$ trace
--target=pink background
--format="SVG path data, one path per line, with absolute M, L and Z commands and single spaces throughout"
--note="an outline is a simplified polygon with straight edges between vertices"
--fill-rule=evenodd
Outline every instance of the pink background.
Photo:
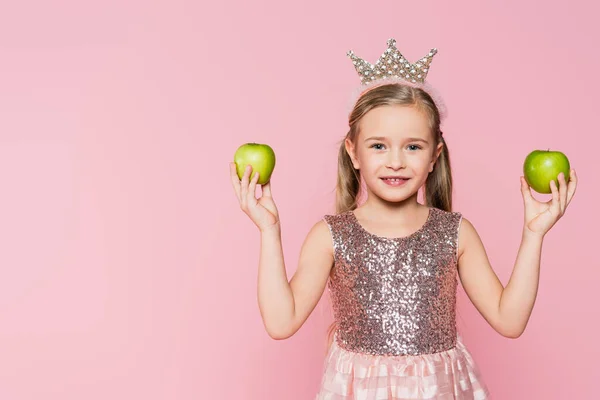
M 345 51 L 375 61 L 393 36 L 404 55 L 415 61 L 435 46 L 439 50 L 428 78 L 444 95 L 450 111 L 444 130 L 450 147 L 456 183 L 456 208 L 472 221 L 482 237 L 495 270 L 506 284 L 514 262 L 522 229 L 522 203 L 519 185 L 522 163 L 529 150 L 551 148 L 567 153 L 580 178 L 578 192 L 566 215 L 545 239 L 539 296 L 527 332 L 517 341 L 498 336 L 460 292 L 459 326 L 496 399 L 579 399 L 597 397 L 600 351 L 598 340 L 598 176 L 598 38 L 597 7 L 592 1 L 428 2 L 268 1 L 238 2 L 126 1 L 89 2 L 69 1 L 5 1 L 0 8 L 0 266 L 0 399 L 74 399 L 311 399 L 319 386 L 326 331 L 331 315 L 325 297 L 302 329 L 288 341 L 272 341 L 263 330 L 256 299 L 259 232 L 240 210 L 229 181 L 228 164 L 238 146 L 251 141 L 271 144 L 278 156 L 272 190 L 281 214 L 286 265 L 291 278 L 305 234 L 323 214 L 333 212 L 337 144 L 346 132 L 346 99 L 359 80 Z

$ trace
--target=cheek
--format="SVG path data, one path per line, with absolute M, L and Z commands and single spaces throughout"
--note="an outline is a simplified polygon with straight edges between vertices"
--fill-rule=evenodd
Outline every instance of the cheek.
M 372 154 L 368 154 L 370 155 L 366 155 L 363 159 L 362 164 L 366 170 L 368 170 L 372 171 L 376 169 L 381 167 L 384 163 L 382 157 L 377 157 L 379 156 Z
M 431 161 L 432 161 L 429 155 L 424 155 L 421 157 L 419 157 L 415 164 L 417 165 L 419 169 L 429 169 L 431 165 Z
M 368 163 L 369 156 L 367 152 L 363 149 L 358 149 L 355 151 L 355 155 L 358 162 L 362 165 Z

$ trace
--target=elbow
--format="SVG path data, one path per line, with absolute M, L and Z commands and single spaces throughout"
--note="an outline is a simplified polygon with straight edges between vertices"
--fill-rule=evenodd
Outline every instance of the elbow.
M 279 332 L 267 331 L 267 332 L 272 339 L 277 340 L 283 340 L 287 339 L 293 335 L 291 335 L 285 332 Z
M 267 334 L 273 339 L 276 340 L 284 340 L 289 338 L 294 335 L 295 331 L 296 330 L 289 328 L 291 327 L 266 327 Z
M 527 325 L 528 321 L 521 318 L 503 318 L 499 317 L 494 319 L 489 323 L 494 329 L 494 330 L 502 336 L 506 338 L 513 339 L 517 339 L 521 337 L 525 330 Z
M 516 339 L 520 337 L 523 333 L 525 329 L 523 328 L 515 327 L 517 328 L 506 328 L 497 330 L 503 337 L 511 339 Z
M 507 338 L 511 339 L 515 339 L 519 338 L 522 334 L 522 332 L 510 332 L 508 333 L 503 333 L 502 335 Z

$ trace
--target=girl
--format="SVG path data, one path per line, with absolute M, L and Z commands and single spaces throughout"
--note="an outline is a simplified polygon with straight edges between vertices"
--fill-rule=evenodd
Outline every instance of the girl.
M 543 237 L 564 213 L 575 192 L 576 176 L 572 169 L 567 183 L 562 173 L 551 183 L 552 199 L 545 204 L 535 200 L 526 181 L 521 176 L 521 190 L 524 202 L 524 220 L 521 244 L 509 282 L 504 288 L 491 267 L 481 240 L 471 222 L 452 209 L 452 179 L 449 153 L 441 129 L 441 102 L 432 89 L 423 84 L 399 80 L 372 85 L 360 95 L 349 116 L 349 130 L 339 149 L 336 214 L 325 216 L 312 227 L 302 247 L 297 270 L 289 282 L 284 264 L 279 217 L 269 183 L 262 186 L 262 196 L 256 199 L 255 190 L 259 174 L 247 168 L 241 180 L 237 177 L 235 164 L 231 162 L 231 179 L 242 209 L 260 229 L 261 239 L 258 279 L 258 303 L 266 331 L 274 339 L 288 339 L 302 326 L 329 285 L 334 313 L 334 319 L 318 399 L 488 399 L 489 393 L 476 365 L 457 332 L 455 320 L 456 291 L 459 278 L 470 300 L 493 329 L 507 338 L 518 338 L 526 328 L 536 297 Z M 362 182 L 367 191 L 366 202 L 358 202 Z M 418 202 L 418 192 L 424 186 L 424 205 Z

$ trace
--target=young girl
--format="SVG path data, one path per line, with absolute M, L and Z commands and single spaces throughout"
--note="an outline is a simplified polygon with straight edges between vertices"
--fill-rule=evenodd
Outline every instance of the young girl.
M 536 297 L 543 237 L 564 213 L 575 192 L 576 176 L 572 169 L 568 183 L 562 173 L 551 184 L 552 198 L 547 204 L 536 201 L 522 176 L 521 187 L 525 210 L 521 244 L 510 280 L 504 288 L 491 267 L 482 243 L 473 225 L 461 213 L 452 211 L 452 181 L 449 153 L 440 126 L 445 111 L 440 97 L 424 79 L 435 49 L 405 74 L 402 55 L 396 50 L 393 39 L 375 67 L 349 53 L 364 83 L 349 117 L 349 130 L 339 149 L 336 215 L 327 215 L 312 227 L 302 247 L 297 270 L 289 282 L 284 264 L 278 213 L 268 183 L 262 186 L 262 196 L 257 199 L 255 193 L 258 172 L 251 177 L 251 167 L 247 168 L 241 182 L 236 173 L 235 164 L 231 164 L 231 179 L 242 209 L 261 230 L 261 245 L 258 278 L 258 302 L 266 330 L 275 339 L 289 338 L 302 326 L 320 299 L 328 283 L 335 318 L 318 399 L 487 399 L 489 394 L 477 367 L 456 330 L 455 313 L 458 277 L 471 301 L 488 323 L 500 334 L 509 338 L 518 338 L 526 328 Z M 381 63 L 388 68 L 403 69 L 396 75 L 378 79 Z M 361 182 L 367 190 L 367 200 L 359 204 Z M 418 202 L 418 191 L 424 187 L 424 205 Z

